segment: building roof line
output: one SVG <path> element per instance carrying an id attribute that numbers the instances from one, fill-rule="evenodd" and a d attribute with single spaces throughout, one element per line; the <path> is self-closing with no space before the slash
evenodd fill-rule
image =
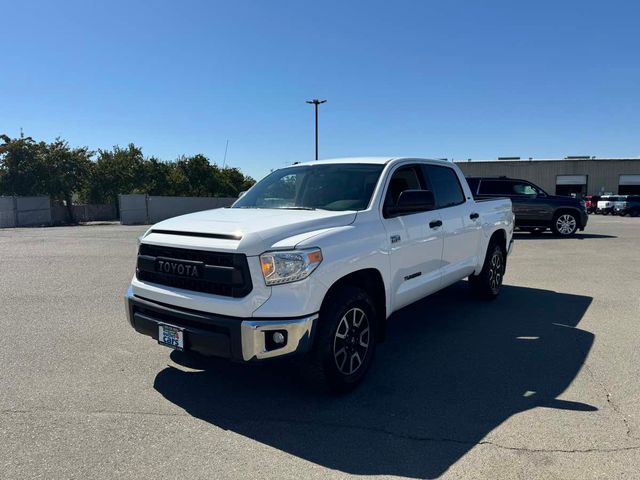
<path id="1" fill-rule="evenodd" d="M 522 163 L 520 162 L 559 161 L 636 161 L 640 160 L 640 157 L 586 157 L 582 158 L 522 158 L 518 159 L 514 158 L 504 159 L 453 159 L 452 161 L 456 163 L 478 163 L 489 162 L 504 163 L 515 162 Z"/>

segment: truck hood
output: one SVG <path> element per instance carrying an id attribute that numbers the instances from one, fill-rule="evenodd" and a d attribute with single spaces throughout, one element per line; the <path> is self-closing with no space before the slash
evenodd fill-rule
<path id="1" fill-rule="evenodd" d="M 356 211 L 345 211 L 269 209 L 219 208 L 175 217 L 156 224 L 145 234 L 143 243 L 218 251 L 225 251 L 243 253 L 249 256 L 258 255 L 273 248 L 293 248 L 298 243 L 322 231 L 351 224 L 356 218 Z"/>

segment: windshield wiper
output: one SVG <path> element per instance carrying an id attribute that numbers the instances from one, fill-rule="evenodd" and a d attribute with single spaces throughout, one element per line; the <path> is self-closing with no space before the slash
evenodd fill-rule
<path id="1" fill-rule="evenodd" d="M 277 207 L 280 209 L 301 210 L 316 210 L 316 208 L 310 207 L 298 206 L 294 206 L 292 207 Z"/>

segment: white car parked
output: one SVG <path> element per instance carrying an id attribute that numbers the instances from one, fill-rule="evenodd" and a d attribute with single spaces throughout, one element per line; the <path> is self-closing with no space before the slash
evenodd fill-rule
<path id="1" fill-rule="evenodd" d="M 397 310 L 468 276 L 471 290 L 486 298 L 495 298 L 500 290 L 512 241 L 514 218 L 510 199 L 474 200 L 460 168 L 449 162 L 411 158 L 350 158 L 303 163 L 275 171 L 253 186 L 232 207 L 184 215 L 155 224 L 141 237 L 136 272 L 126 295 L 127 316 L 132 327 L 168 346 L 247 362 L 295 355 L 306 377 L 314 384 L 344 390 L 357 384 L 369 368 L 377 342 L 383 339 L 387 318 Z"/>
<path id="2" fill-rule="evenodd" d="M 597 203 L 597 208 L 596 212 L 601 214 L 606 215 L 614 213 L 615 202 L 619 200 L 620 197 L 611 195 L 603 195 Z"/>

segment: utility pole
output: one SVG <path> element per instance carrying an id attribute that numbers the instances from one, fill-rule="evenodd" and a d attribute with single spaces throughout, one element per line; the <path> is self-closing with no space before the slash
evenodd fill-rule
<path id="1" fill-rule="evenodd" d="M 315 105 L 315 157 L 317 161 L 318 159 L 318 105 L 321 104 L 326 103 L 326 100 L 322 100 L 314 99 L 310 101 L 306 101 L 306 103 Z"/>

